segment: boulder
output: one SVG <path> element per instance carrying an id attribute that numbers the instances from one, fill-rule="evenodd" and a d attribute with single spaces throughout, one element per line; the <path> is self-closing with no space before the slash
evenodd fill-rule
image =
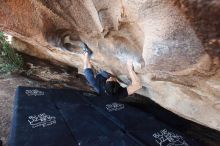
<path id="1" fill-rule="evenodd" d="M 101 69 L 110 70 L 116 75 L 126 84 L 130 84 L 130 78 L 125 67 L 127 59 L 132 59 L 135 70 L 140 78 L 143 86 L 137 93 L 150 98 L 165 108 L 187 119 L 220 131 L 220 72 L 219 68 L 220 44 L 220 21 L 219 17 L 220 3 L 218 0 L 154 0 L 77 0 L 29 0 L 23 1 L 11 0 L 7 1 L 3 0 L 0 6 L 0 30 L 13 36 L 14 38 L 13 44 L 16 49 L 27 54 L 56 63 L 57 62 L 70 66 L 78 68 L 79 73 L 82 73 L 82 50 L 76 44 L 80 41 L 85 42 L 91 49 L 94 53 L 92 60 L 93 66 L 97 71 Z"/>

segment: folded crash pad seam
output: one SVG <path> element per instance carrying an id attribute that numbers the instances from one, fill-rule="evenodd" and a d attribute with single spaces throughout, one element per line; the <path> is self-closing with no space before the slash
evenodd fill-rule
<path id="1" fill-rule="evenodd" d="M 120 130 L 132 139 L 137 143 L 141 145 L 141 146 L 145 146 L 145 144 L 138 139 L 129 132 L 125 127 L 126 126 L 122 126 L 124 125 L 119 123 L 122 123 L 116 118 L 110 114 L 106 112 L 106 113 L 100 108 L 95 105 L 91 102 L 85 98 L 82 99 L 84 100 L 89 104 L 98 112 L 111 121 L 118 127 L 119 127 Z"/>
<path id="2" fill-rule="evenodd" d="M 53 98 L 52 101 L 54 105 L 54 106 L 61 116 L 65 125 L 70 129 L 70 127 L 68 123 L 63 115 L 60 111 L 59 107 L 57 106 L 56 102 L 54 102 Z M 76 143 L 74 144 L 78 145 L 78 142 L 71 130 L 68 131 L 70 132 L 72 137 L 75 143 L 76 140 Z"/>

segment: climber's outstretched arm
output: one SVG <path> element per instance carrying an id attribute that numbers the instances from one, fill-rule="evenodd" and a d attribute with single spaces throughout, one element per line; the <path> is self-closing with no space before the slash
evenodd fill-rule
<path id="1" fill-rule="evenodd" d="M 98 94 L 99 92 L 99 90 L 96 79 L 94 76 L 93 70 L 91 69 L 92 65 L 91 66 L 90 60 L 88 54 L 89 53 L 85 53 L 83 57 L 84 69 L 84 73 L 85 77 L 89 83 L 95 90 Z"/>
<path id="2" fill-rule="evenodd" d="M 139 78 L 136 74 L 133 69 L 133 64 L 131 63 L 134 63 L 130 60 L 128 61 L 127 62 L 127 68 L 129 72 L 130 77 L 131 77 L 132 82 L 131 85 L 130 85 L 127 87 L 128 95 L 130 95 L 134 93 L 138 90 L 141 89 L 142 86 Z"/>

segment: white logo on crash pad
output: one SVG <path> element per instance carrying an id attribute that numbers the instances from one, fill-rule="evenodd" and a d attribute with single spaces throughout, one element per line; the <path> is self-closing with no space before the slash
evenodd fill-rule
<path id="1" fill-rule="evenodd" d="M 157 143 L 161 146 L 188 146 L 188 145 L 183 138 L 183 137 L 177 134 L 170 132 L 165 129 L 162 130 L 153 134 L 153 136 L 155 139 L 156 143 Z"/>
<path id="2" fill-rule="evenodd" d="M 29 116 L 28 119 L 29 124 L 33 127 L 32 128 L 40 127 L 40 126 L 44 127 L 49 126 L 53 124 L 56 124 L 56 117 L 47 115 L 44 113 L 42 114 L 40 114 L 36 116 L 37 115 L 31 116 Z"/>
<path id="3" fill-rule="evenodd" d="M 111 103 L 113 104 L 108 104 L 107 103 L 106 108 L 109 112 L 114 111 L 118 111 L 124 109 L 124 104 L 116 103 Z"/>
<path id="4" fill-rule="evenodd" d="M 44 94 L 44 92 L 36 89 L 32 90 L 26 90 L 25 93 L 29 96 L 43 96 Z"/>

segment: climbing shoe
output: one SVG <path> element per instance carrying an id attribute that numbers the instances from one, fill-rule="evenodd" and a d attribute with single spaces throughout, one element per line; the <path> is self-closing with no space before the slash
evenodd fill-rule
<path id="1" fill-rule="evenodd" d="M 87 52 L 89 56 L 90 57 L 91 57 L 93 53 L 91 49 L 89 49 L 89 48 L 85 43 L 81 43 L 80 46 L 83 50 L 84 54 L 85 53 Z"/>

